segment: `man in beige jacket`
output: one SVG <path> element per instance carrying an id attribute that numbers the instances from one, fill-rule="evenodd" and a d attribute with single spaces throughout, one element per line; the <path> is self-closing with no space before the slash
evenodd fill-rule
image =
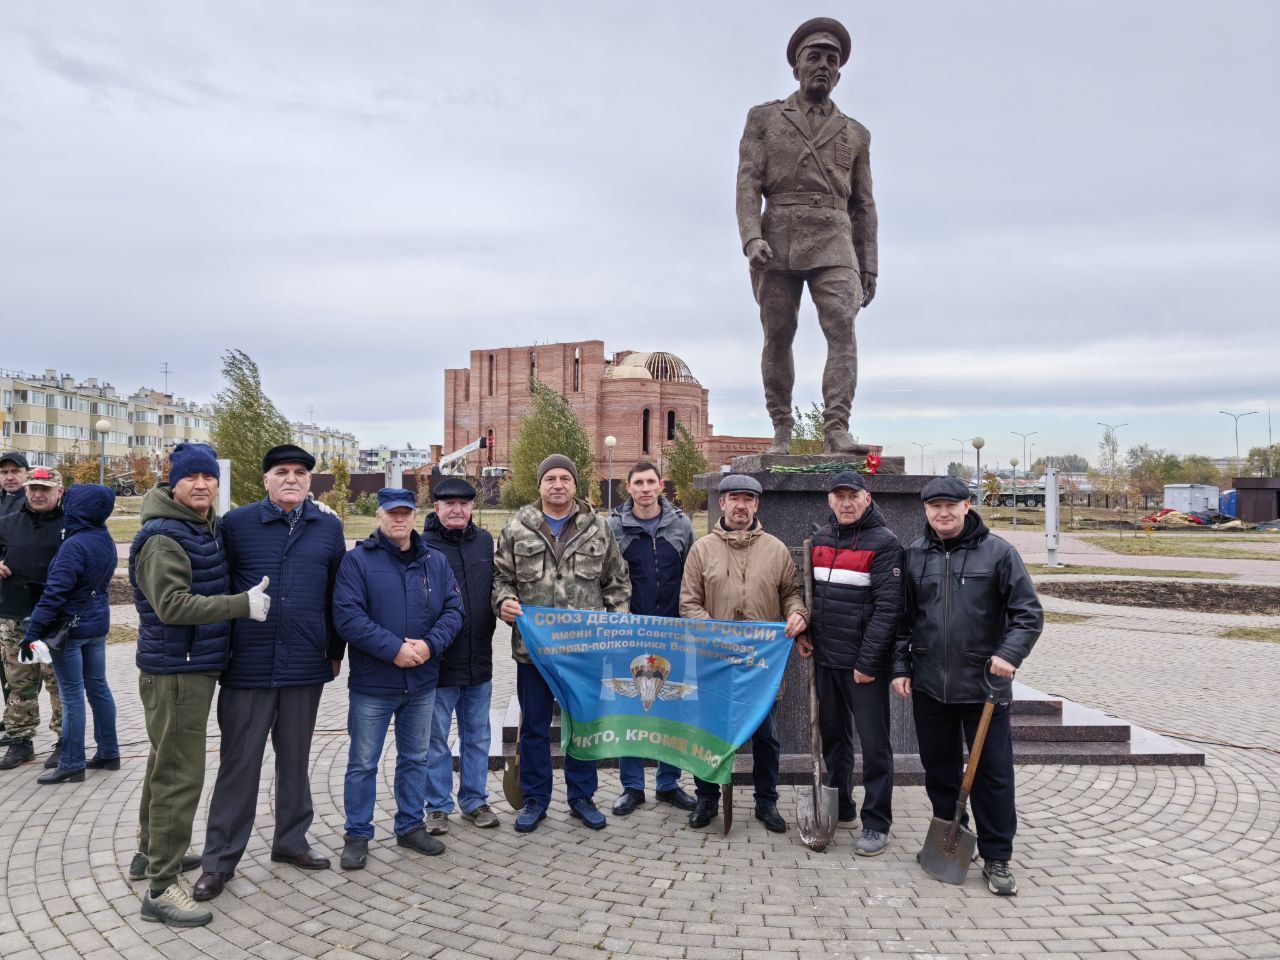
<path id="1" fill-rule="evenodd" d="M 699 539 L 689 551 L 682 580 L 680 611 L 682 617 L 734 621 L 786 622 L 785 635 L 792 639 L 807 629 L 807 616 L 790 551 L 779 539 L 765 532 L 756 517 L 760 503 L 761 485 L 751 476 L 728 474 L 721 481 L 718 488 L 722 518 L 711 533 Z M 786 822 L 777 810 L 780 750 L 774 707 L 752 737 L 755 815 L 771 832 L 786 832 Z M 690 827 L 705 827 L 718 813 L 719 785 L 695 778 L 697 803 L 689 818 Z"/>

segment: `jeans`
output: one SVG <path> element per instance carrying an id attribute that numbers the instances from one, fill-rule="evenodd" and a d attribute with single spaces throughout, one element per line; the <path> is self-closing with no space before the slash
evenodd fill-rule
<path id="1" fill-rule="evenodd" d="M 395 718 L 396 762 L 394 788 L 397 810 L 394 820 L 394 833 L 403 836 L 422 826 L 426 796 L 427 759 L 436 689 L 432 689 L 400 695 L 372 695 L 349 690 L 348 727 L 350 746 L 344 785 L 345 834 L 370 840 L 374 834 L 372 823 L 379 763 L 389 723 Z"/>
<path id="2" fill-rule="evenodd" d="M 550 805 L 553 767 L 549 734 L 552 716 L 553 694 L 536 667 L 526 663 L 517 663 L 517 694 L 522 713 L 519 736 L 520 784 L 525 804 L 534 803 L 544 808 Z M 568 801 L 593 798 L 598 784 L 595 761 L 585 761 L 566 755 L 564 759 L 564 773 Z"/>
<path id="3" fill-rule="evenodd" d="M 645 791 L 645 773 L 644 760 L 636 757 L 621 757 L 619 761 L 619 774 L 622 787 L 627 790 Z M 682 772 L 680 768 L 660 760 L 657 765 L 656 780 L 656 790 L 661 793 L 677 789 Z"/>
<path id="4" fill-rule="evenodd" d="M 452 813 L 454 809 L 452 794 L 453 779 L 452 758 L 448 742 L 450 726 L 455 712 L 457 717 L 460 766 L 458 806 L 463 813 L 468 813 L 487 803 L 487 779 L 491 736 L 489 712 L 491 700 L 492 682 L 486 681 L 475 685 L 438 687 L 435 698 L 428 760 L 426 807 L 428 812 Z"/>
<path id="5" fill-rule="evenodd" d="M 104 759 L 114 759 L 120 756 L 116 727 L 116 706 L 106 677 L 105 636 L 84 639 L 68 638 L 60 649 L 51 655 L 63 706 L 62 747 L 58 766 L 65 770 L 82 770 L 85 766 L 86 695 L 93 715 L 94 735 L 98 755 Z"/>

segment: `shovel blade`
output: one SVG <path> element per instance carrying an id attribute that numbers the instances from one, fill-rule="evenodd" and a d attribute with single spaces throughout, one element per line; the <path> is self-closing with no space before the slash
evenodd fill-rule
<path id="1" fill-rule="evenodd" d="M 960 885 L 964 883 L 976 848 L 977 838 L 974 833 L 962 826 L 957 828 L 953 844 L 947 845 L 947 836 L 954 822 L 934 817 L 931 822 L 924 844 L 918 859 L 925 872 L 936 879 L 949 884 Z"/>
<path id="2" fill-rule="evenodd" d="M 799 833 L 804 844 L 811 849 L 820 852 L 826 848 L 833 838 L 836 830 L 838 803 L 838 790 L 834 787 L 823 786 L 818 788 L 818 801 L 815 807 L 813 787 L 801 787 L 798 793 L 797 820 Z"/>
<path id="3" fill-rule="evenodd" d="M 522 789 L 520 783 L 520 765 L 519 756 L 507 759 L 502 780 L 502 788 L 504 797 L 509 805 L 515 810 L 521 809 L 523 805 Z"/>

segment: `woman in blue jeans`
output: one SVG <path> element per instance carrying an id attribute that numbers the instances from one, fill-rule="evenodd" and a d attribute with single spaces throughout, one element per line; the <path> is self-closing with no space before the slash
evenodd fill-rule
<path id="1" fill-rule="evenodd" d="M 88 484 L 71 486 L 63 496 L 64 540 L 51 564 L 42 597 L 33 611 L 23 640 L 28 657 L 44 652 L 32 644 L 55 632 L 64 621 L 73 623 L 68 637 L 60 648 L 52 653 L 52 661 L 63 700 L 62 748 L 58 766 L 39 775 L 38 783 L 83 782 L 86 766 L 96 769 L 120 769 L 115 705 L 106 677 L 105 643 L 109 625 L 108 587 L 117 565 L 117 549 L 105 526 L 115 502 L 113 491 L 103 486 Z M 86 763 L 84 745 L 86 718 L 85 695 L 93 712 L 96 755 Z"/>

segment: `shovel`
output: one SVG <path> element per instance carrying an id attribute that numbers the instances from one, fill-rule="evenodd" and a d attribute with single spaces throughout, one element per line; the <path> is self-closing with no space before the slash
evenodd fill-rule
<path id="1" fill-rule="evenodd" d="M 506 760 L 502 781 L 502 788 L 504 797 L 513 810 L 520 810 L 523 806 L 523 797 L 520 782 L 520 743 L 523 726 L 523 711 L 521 716 L 517 731 L 516 749 L 514 755 Z"/>
<path id="2" fill-rule="evenodd" d="M 818 702 L 815 670 L 811 655 L 806 665 L 809 691 L 810 734 L 813 774 L 813 786 L 800 789 L 797 814 L 798 829 L 803 843 L 814 851 L 823 852 L 835 835 L 838 811 L 838 788 L 822 785 L 820 763 L 820 739 L 818 723 Z M 805 539 L 803 565 L 806 607 L 812 612 L 812 540 Z"/>
<path id="3" fill-rule="evenodd" d="M 918 859 L 925 872 L 939 881 L 957 885 L 964 883 L 976 849 L 977 836 L 961 824 L 996 703 L 994 696 L 986 701 L 969 755 L 965 776 L 957 800 L 954 819 L 949 821 L 936 817 L 932 818 L 926 838 Z"/>

